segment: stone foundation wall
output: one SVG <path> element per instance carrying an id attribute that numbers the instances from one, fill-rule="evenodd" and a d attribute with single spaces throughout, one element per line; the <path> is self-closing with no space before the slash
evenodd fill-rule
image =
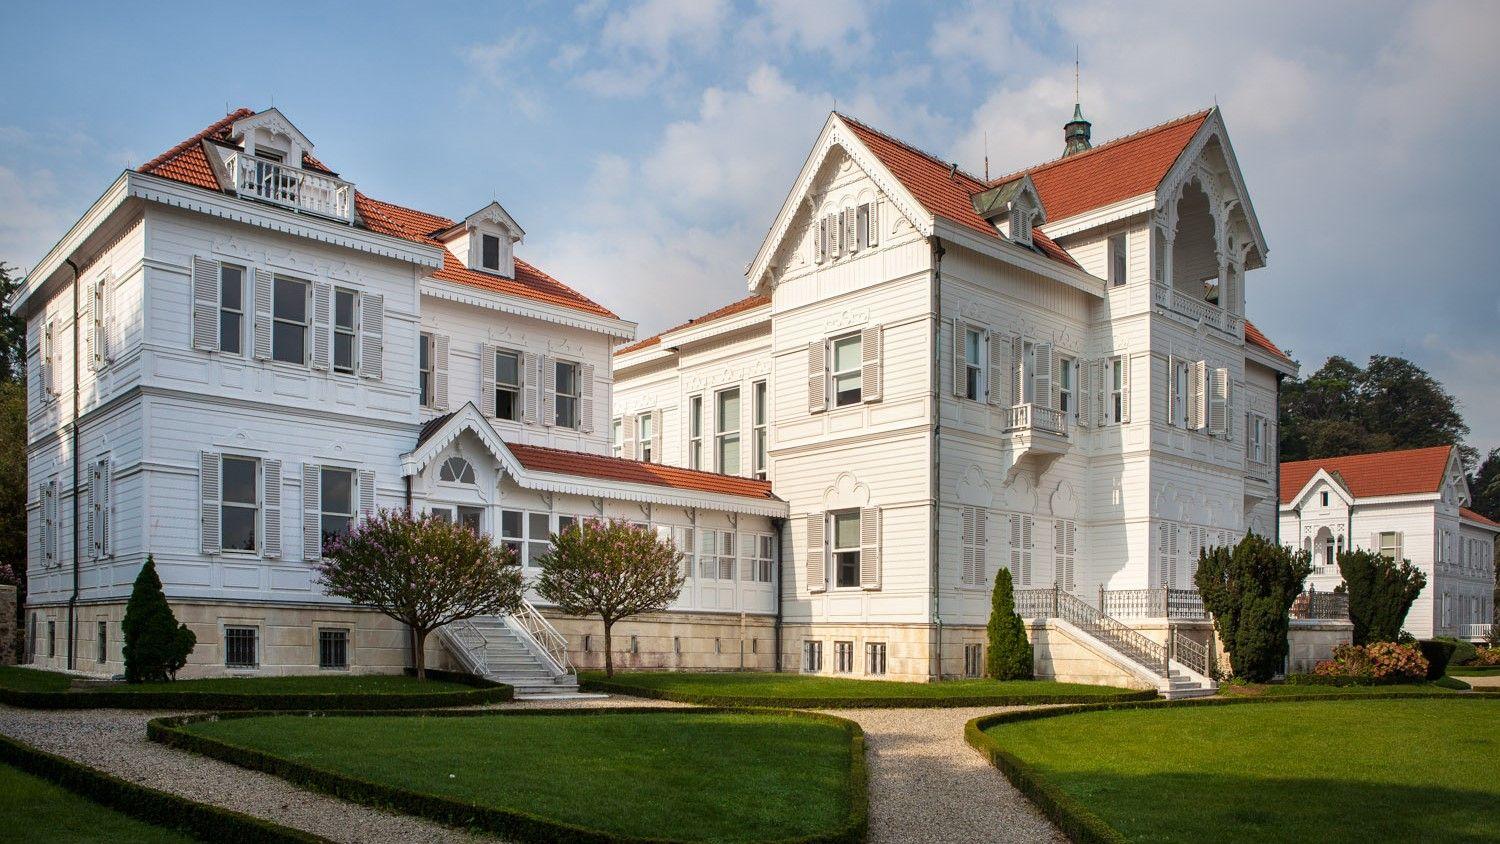
<path id="1" fill-rule="evenodd" d="M 846 676 L 855 678 L 921 682 L 930 681 L 931 643 L 935 628 L 918 624 L 791 624 L 784 627 L 783 654 L 783 670 L 789 673 L 817 674 L 828 676 Z M 874 674 L 869 671 L 867 648 L 871 644 L 883 644 L 885 648 L 885 674 Z M 810 671 L 805 662 L 806 644 L 809 640 L 821 643 L 822 654 L 821 668 Z M 851 671 L 839 672 L 837 661 L 837 645 L 840 641 L 850 643 L 852 650 Z M 962 651 L 959 647 L 958 666 L 962 668 Z"/>
<path id="2" fill-rule="evenodd" d="M 707 613 L 652 613 L 620 620 L 612 628 L 613 663 L 616 670 L 690 670 L 703 671 L 774 670 L 774 619 L 768 616 Z M 540 612 L 568 639 L 570 659 L 579 670 L 604 670 L 604 626 L 598 618 L 583 618 L 565 615 L 543 608 Z"/>
<path id="3" fill-rule="evenodd" d="M 16 627 L 17 587 L 13 585 L 0 585 L 0 665 L 13 665 L 17 664 L 22 644 Z"/>
<path id="4" fill-rule="evenodd" d="M 1290 621 L 1289 640 L 1288 673 L 1311 673 L 1317 661 L 1332 659 L 1333 648 L 1338 645 L 1352 643 L 1352 622 L 1336 620 L 1304 620 L 1294 619 Z"/>

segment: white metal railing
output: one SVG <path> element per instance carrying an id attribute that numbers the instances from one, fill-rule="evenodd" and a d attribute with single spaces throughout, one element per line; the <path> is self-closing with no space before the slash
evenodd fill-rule
<path id="1" fill-rule="evenodd" d="M 1153 287 L 1153 299 L 1156 306 L 1193 320 L 1202 322 L 1225 333 L 1238 337 L 1243 337 L 1243 318 L 1231 313 L 1225 309 L 1185 292 L 1179 291 L 1166 284 L 1156 283 Z"/>
<path id="2" fill-rule="evenodd" d="M 351 184 L 332 176 L 236 151 L 229 156 L 226 163 L 238 195 L 252 197 L 275 204 L 348 222 L 352 221 L 354 191 Z"/>
<path id="3" fill-rule="evenodd" d="M 567 640 L 531 603 L 523 598 L 518 609 L 509 616 L 508 620 L 513 626 L 532 640 L 551 664 L 554 673 L 558 675 L 571 674 L 574 670 L 568 655 Z"/>
<path id="4" fill-rule="evenodd" d="M 1100 611 L 1074 595 L 1059 588 L 1015 590 L 1014 595 L 1016 611 L 1022 618 L 1059 618 L 1070 623 L 1109 646 L 1119 653 L 1164 678 L 1168 673 L 1168 653 L 1166 647 L 1148 638 L 1122 622 Z"/>
<path id="5" fill-rule="evenodd" d="M 1212 630 L 1207 644 L 1199 643 L 1185 634 L 1180 628 L 1173 626 L 1169 632 L 1169 658 L 1177 661 L 1191 670 L 1205 677 L 1212 677 Z"/>
<path id="6" fill-rule="evenodd" d="M 1106 615 L 1122 618 L 1162 618 L 1186 620 L 1200 620 L 1206 617 L 1201 596 L 1195 589 L 1175 589 L 1163 587 L 1144 589 L 1108 590 L 1100 589 L 1099 606 Z"/>
<path id="7" fill-rule="evenodd" d="M 1257 461 L 1252 458 L 1247 458 L 1245 465 L 1246 476 L 1253 478 L 1269 482 L 1272 476 L 1271 468 L 1269 464 Z"/>
<path id="8" fill-rule="evenodd" d="M 442 640 L 457 657 L 467 671 L 478 676 L 486 676 L 489 672 L 486 654 L 488 640 L 480 628 L 468 619 L 446 624 L 438 630 Z"/>
<path id="9" fill-rule="evenodd" d="M 1476 624 L 1472 623 L 1459 625 L 1459 638 L 1470 640 L 1483 640 L 1488 641 L 1491 636 L 1491 625 L 1483 623 Z"/>
<path id="10" fill-rule="evenodd" d="M 1036 429 L 1064 436 L 1068 434 L 1067 415 L 1062 411 L 1031 403 L 1012 406 L 1009 410 L 1009 415 L 1006 430 L 1011 431 Z"/>
<path id="11" fill-rule="evenodd" d="M 1319 591 L 1310 585 L 1307 590 L 1299 595 L 1294 601 L 1289 612 L 1290 618 L 1314 620 L 1321 619 L 1348 620 L 1349 601 L 1347 593 Z"/>

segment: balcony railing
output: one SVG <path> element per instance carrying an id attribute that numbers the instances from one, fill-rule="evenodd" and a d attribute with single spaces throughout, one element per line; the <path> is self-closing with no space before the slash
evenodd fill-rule
<path id="1" fill-rule="evenodd" d="M 1153 285 L 1153 297 L 1155 306 L 1197 322 L 1201 321 L 1208 326 L 1238 338 L 1243 338 L 1243 317 L 1237 316 L 1218 306 L 1185 292 L 1179 291 L 1167 285 L 1158 283 Z"/>
<path id="2" fill-rule="evenodd" d="M 1289 614 L 1293 619 L 1316 620 L 1347 620 L 1349 609 L 1348 595 L 1344 593 L 1328 592 L 1320 592 L 1310 587 L 1307 591 L 1301 594 L 1294 600 Z"/>
<path id="3" fill-rule="evenodd" d="M 1459 634 L 1459 638 L 1471 641 L 1492 641 L 1492 626 L 1489 624 L 1463 624 L 1458 626 Z"/>
<path id="4" fill-rule="evenodd" d="M 1206 618 L 1201 596 L 1195 589 L 1174 589 L 1163 587 L 1142 589 L 1108 590 L 1101 589 L 1099 595 L 1099 605 L 1104 614 L 1119 618 L 1165 618 L 1179 620 L 1200 620 Z"/>
<path id="5" fill-rule="evenodd" d="M 1067 415 L 1061 411 L 1034 404 L 1020 404 L 1010 408 L 1006 431 L 1039 430 L 1063 436 L 1068 435 Z"/>
<path id="6" fill-rule="evenodd" d="M 1016 612 L 1023 618 L 1036 619 L 1059 618 L 1072 624 L 1105 643 L 1118 652 L 1161 676 L 1167 676 L 1169 651 L 1167 647 L 1148 638 L 1122 622 L 1096 609 L 1074 595 L 1058 588 L 1054 587 L 1049 589 L 1023 589 L 1014 591 Z"/>
<path id="7" fill-rule="evenodd" d="M 336 219 L 342 222 L 352 222 L 354 189 L 351 184 L 325 174 L 235 151 L 226 161 L 236 191 L 240 196 L 251 197 L 296 210 Z"/>

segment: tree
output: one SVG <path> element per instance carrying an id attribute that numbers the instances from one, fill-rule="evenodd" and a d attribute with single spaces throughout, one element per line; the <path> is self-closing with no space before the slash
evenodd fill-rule
<path id="1" fill-rule="evenodd" d="M 1469 485 L 1472 498 L 1471 509 L 1493 520 L 1500 520 L 1500 448 L 1491 450 L 1469 479 Z"/>
<path id="2" fill-rule="evenodd" d="M 26 401 L 24 384 L 17 382 L 0 382 L 0 582 L 14 582 L 18 587 L 18 610 L 25 602 L 26 574 L 26 499 L 27 477 L 26 436 Z"/>
<path id="3" fill-rule="evenodd" d="M 26 326 L 25 319 L 7 309 L 0 309 L 0 382 L 25 384 L 25 348 Z M 0 260 L 0 303 L 9 302 L 18 287 L 20 279 L 11 275 L 12 268 Z"/>
<path id="4" fill-rule="evenodd" d="M 1312 567 L 1308 551 L 1290 551 L 1251 532 L 1234 547 L 1217 547 L 1201 552 L 1195 583 L 1230 658 L 1233 674 L 1253 682 L 1265 682 L 1281 670 L 1288 647 L 1289 611 Z"/>
<path id="5" fill-rule="evenodd" d="M 534 585 L 538 593 L 569 615 L 600 615 L 603 625 L 606 676 L 613 677 L 612 626 L 621 619 L 642 613 L 665 610 L 678 596 L 686 577 L 682 566 L 683 556 L 673 544 L 648 527 L 634 525 L 622 520 L 592 520 L 579 522 L 552 536 L 552 549 L 540 557 L 541 572 Z"/>
<path id="6" fill-rule="evenodd" d="M 520 605 L 523 579 L 514 553 L 467 527 L 429 515 L 421 518 L 399 510 L 383 510 L 352 527 L 346 534 L 326 541 L 323 561 L 318 565 L 319 581 L 327 593 L 376 610 L 410 628 L 413 638 L 415 674 L 425 680 L 425 643 L 431 632 L 449 623 L 478 616 L 511 613 Z"/>
<path id="7" fill-rule="evenodd" d="M 125 676 L 128 683 L 159 682 L 174 679 L 196 644 L 196 636 L 186 625 L 178 623 L 169 606 L 152 558 L 149 554 L 134 583 L 123 620 Z"/>
<path id="8" fill-rule="evenodd" d="M 1353 644 L 1360 645 L 1385 641 L 1396 642 L 1410 608 L 1426 584 L 1426 575 L 1407 560 L 1398 561 L 1364 549 L 1338 554 L 1337 561 L 1349 598 L 1349 614 L 1353 627 Z"/>
<path id="9" fill-rule="evenodd" d="M 1457 401 L 1435 378 L 1409 360 L 1375 354 L 1364 369 L 1345 358 L 1335 355 L 1305 380 L 1289 380 L 1282 385 L 1279 413 L 1280 457 L 1287 461 L 1440 445 L 1458 445 L 1466 466 L 1473 466 L 1478 452 L 1462 443 L 1469 430 L 1462 418 Z"/>
<path id="10" fill-rule="evenodd" d="M 986 662 L 986 676 L 996 680 L 1029 679 L 1033 676 L 1033 649 L 1026 635 L 1024 622 L 1015 610 L 1012 576 L 1008 568 L 1001 567 L 997 573 L 992 593 L 992 608 L 987 627 L 988 651 Z"/>

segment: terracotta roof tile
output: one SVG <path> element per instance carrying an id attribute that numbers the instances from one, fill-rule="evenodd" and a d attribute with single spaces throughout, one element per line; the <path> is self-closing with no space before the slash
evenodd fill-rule
<path id="1" fill-rule="evenodd" d="M 1247 342 L 1261 348 L 1289 364 L 1295 364 L 1287 355 L 1273 343 L 1251 322 L 1247 319 L 1245 323 L 1245 338 Z"/>
<path id="2" fill-rule="evenodd" d="M 998 240 L 1003 239 L 994 226 L 974 210 L 972 195 L 990 188 L 984 181 L 907 144 L 870 127 L 846 115 L 839 114 L 859 139 L 929 212 Z M 1053 260 L 1071 267 L 1080 268 L 1076 261 L 1040 231 L 1035 231 L 1033 240 L 1038 249 Z"/>
<path id="3" fill-rule="evenodd" d="M 761 295 L 753 295 L 665 330 L 660 333 L 617 349 L 614 354 L 624 354 L 659 344 L 664 335 L 689 327 L 724 318 L 770 304 L 770 297 Z"/>
<path id="4" fill-rule="evenodd" d="M 1031 174 L 1051 224 L 1087 211 L 1153 191 L 1210 114 L 1211 108 L 1124 137 L 1100 144 L 1087 151 L 1057 159 L 992 181 L 989 186 L 998 185 L 1024 174 Z"/>
<path id="5" fill-rule="evenodd" d="M 769 482 L 734 476 L 724 475 L 615 457 L 562 450 L 539 446 L 509 442 L 505 444 L 527 470 L 575 475 L 631 483 L 638 483 L 693 491 L 772 500 L 776 499 Z"/>
<path id="6" fill-rule="evenodd" d="M 1485 526 L 1500 529 L 1500 523 L 1490 519 L 1468 508 L 1460 508 L 1460 513 L 1461 517 L 1476 522 Z"/>
<path id="7" fill-rule="evenodd" d="M 515 279 L 467 269 L 444 248 L 444 266 L 434 273 L 434 278 L 460 283 L 497 293 L 535 300 L 611 318 L 618 318 L 613 312 L 523 260 L 516 259 Z M 235 121 L 256 114 L 251 109 L 240 108 L 139 167 L 139 172 L 171 179 L 216 192 L 221 189 L 203 149 L 203 140 L 227 144 L 230 128 Z M 442 245 L 430 236 L 455 224 L 451 219 L 374 199 L 356 191 L 356 211 L 364 227 L 375 232 L 433 246 Z M 304 155 L 303 167 L 337 175 L 312 155 Z"/>
<path id="8" fill-rule="evenodd" d="M 1452 452 L 1452 446 L 1436 446 L 1425 448 L 1299 461 L 1285 462 L 1280 465 L 1280 496 L 1282 503 L 1289 503 L 1320 468 L 1337 474 L 1355 498 L 1439 492 Z"/>

